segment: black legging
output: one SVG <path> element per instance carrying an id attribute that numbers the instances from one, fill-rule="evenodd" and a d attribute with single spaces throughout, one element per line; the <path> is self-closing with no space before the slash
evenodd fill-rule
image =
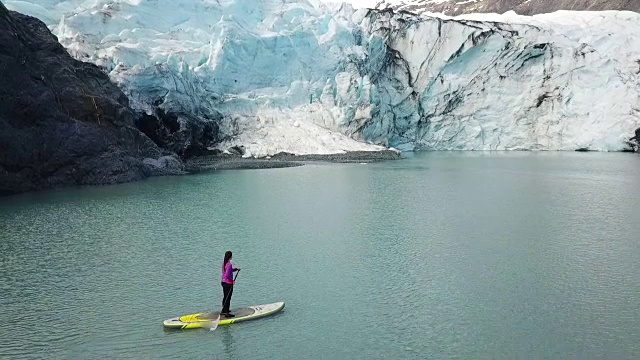
<path id="1" fill-rule="evenodd" d="M 224 314 L 229 313 L 230 309 L 229 310 L 232 295 L 233 293 L 233 284 L 230 284 L 223 282 L 221 284 L 223 288 L 223 294 L 222 309 L 221 313 Z"/>

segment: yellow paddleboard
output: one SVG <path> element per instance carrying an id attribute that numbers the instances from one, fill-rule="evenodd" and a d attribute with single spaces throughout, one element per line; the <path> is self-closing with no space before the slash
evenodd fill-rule
<path id="1" fill-rule="evenodd" d="M 232 309 L 230 312 L 236 316 L 232 318 L 228 318 L 221 316 L 217 325 L 227 325 L 239 322 L 257 319 L 274 314 L 282 310 L 285 306 L 284 302 L 278 302 L 276 303 L 246 307 L 244 308 Z M 215 321 L 219 316 L 219 312 L 204 312 L 177 317 L 165 320 L 163 324 L 165 328 L 180 329 L 191 329 L 211 327 L 212 321 Z"/>

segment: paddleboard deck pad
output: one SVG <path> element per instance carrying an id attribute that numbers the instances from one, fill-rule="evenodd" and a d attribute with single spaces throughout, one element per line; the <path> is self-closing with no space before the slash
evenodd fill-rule
<path id="1" fill-rule="evenodd" d="M 242 308 L 232 309 L 230 312 L 236 316 L 232 318 L 228 318 L 221 316 L 217 325 L 228 325 L 244 321 L 252 320 L 275 314 L 284 308 L 284 302 L 278 302 L 276 303 L 246 307 Z M 219 317 L 219 312 L 204 312 L 194 314 L 186 315 L 165 320 L 163 324 L 165 328 L 180 329 L 193 329 L 210 327 L 215 320 Z"/>

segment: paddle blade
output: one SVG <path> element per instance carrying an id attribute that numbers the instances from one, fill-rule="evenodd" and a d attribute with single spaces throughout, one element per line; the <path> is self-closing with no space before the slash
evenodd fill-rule
<path id="1" fill-rule="evenodd" d="M 210 324 L 208 324 L 209 331 L 211 332 L 216 330 L 218 326 L 220 318 L 220 315 L 218 315 L 218 317 L 212 320 Z"/>

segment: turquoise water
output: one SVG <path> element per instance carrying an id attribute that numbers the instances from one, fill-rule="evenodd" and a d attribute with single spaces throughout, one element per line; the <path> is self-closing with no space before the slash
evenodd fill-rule
<path id="1" fill-rule="evenodd" d="M 70 189 L 0 198 L 0 305 L 4 326 L 0 327 L 0 357 L 53 358 L 142 358 L 178 357 L 239 359 L 422 358 L 640 358 L 640 157 L 627 154 L 540 153 L 425 153 L 399 161 L 365 165 L 315 164 L 299 168 L 216 172 L 184 177 L 157 178 L 137 183 L 105 187 Z M 234 264 L 242 268 L 233 297 L 232 307 L 286 301 L 285 311 L 273 317 L 207 331 L 164 331 L 161 321 L 171 317 L 220 307 L 219 267 L 225 250 L 234 250 Z"/>

